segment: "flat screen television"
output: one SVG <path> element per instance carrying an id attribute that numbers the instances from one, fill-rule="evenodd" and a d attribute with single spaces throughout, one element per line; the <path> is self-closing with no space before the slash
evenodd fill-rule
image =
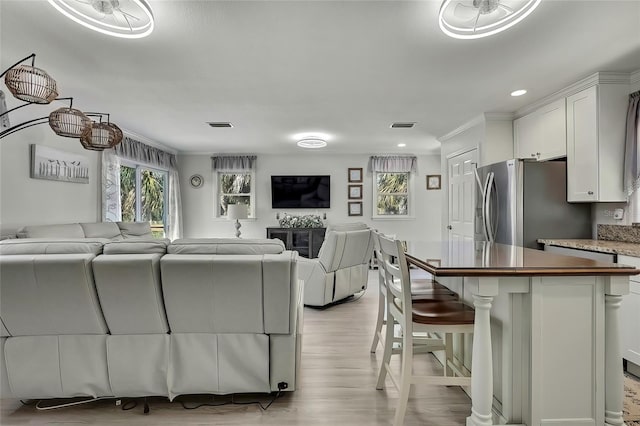
<path id="1" fill-rule="evenodd" d="M 330 208 L 330 175 L 318 175 L 316 176 L 271 176 L 272 208 Z"/>

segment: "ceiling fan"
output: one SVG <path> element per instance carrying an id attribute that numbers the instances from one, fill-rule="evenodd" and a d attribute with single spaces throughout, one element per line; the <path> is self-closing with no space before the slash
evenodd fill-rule
<path id="1" fill-rule="evenodd" d="M 489 36 L 505 30 L 516 24 L 532 13 L 542 0 L 444 0 L 439 13 L 439 25 L 443 32 L 452 37 L 463 39 L 471 39 Z"/>
<path id="2" fill-rule="evenodd" d="M 150 34 L 154 26 L 154 20 L 152 11 L 146 0 L 48 0 L 58 11 L 78 23 L 95 31 L 114 36 L 128 38 L 140 38 Z"/>

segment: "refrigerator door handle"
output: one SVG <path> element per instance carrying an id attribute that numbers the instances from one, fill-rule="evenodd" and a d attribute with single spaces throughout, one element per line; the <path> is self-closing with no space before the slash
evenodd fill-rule
<path id="1" fill-rule="evenodd" d="M 491 242 L 495 242 L 495 235 L 494 231 L 492 227 L 491 218 L 492 218 L 491 211 L 491 200 L 492 192 L 494 184 L 494 173 L 490 172 L 487 177 L 484 193 L 484 201 L 483 218 L 485 233 L 487 237 L 487 241 Z"/>

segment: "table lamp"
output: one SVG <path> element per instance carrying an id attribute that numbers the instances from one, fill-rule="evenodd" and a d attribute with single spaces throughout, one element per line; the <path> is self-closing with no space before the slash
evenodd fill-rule
<path id="1" fill-rule="evenodd" d="M 230 220 L 235 220 L 236 236 L 239 239 L 241 234 L 240 229 L 241 225 L 239 221 L 241 219 L 248 219 L 248 210 L 247 205 L 243 204 L 229 204 L 227 207 L 227 218 Z"/>

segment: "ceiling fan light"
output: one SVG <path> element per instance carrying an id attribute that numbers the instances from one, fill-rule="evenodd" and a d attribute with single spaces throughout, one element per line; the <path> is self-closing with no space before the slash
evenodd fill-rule
<path id="1" fill-rule="evenodd" d="M 60 136 L 74 138 L 80 138 L 88 127 L 90 127 L 92 122 L 82 111 L 73 108 L 63 107 L 51 112 L 49 116 L 49 125 L 56 134 Z"/>
<path id="2" fill-rule="evenodd" d="M 438 17 L 438 22 L 441 29 L 444 33 L 453 38 L 462 39 L 474 39 L 486 37 L 499 33 L 515 25 L 520 22 L 528 16 L 538 7 L 542 0 L 524 0 L 521 6 L 505 16 L 499 18 L 496 16 L 493 21 L 486 17 L 491 17 L 492 13 L 484 13 L 483 3 L 494 0 L 484 0 L 474 1 L 474 7 L 478 8 L 477 18 L 470 21 L 464 19 L 456 18 L 455 13 L 455 5 L 460 5 L 460 0 L 444 0 L 441 6 Z M 490 21 L 480 23 L 479 17 L 484 16 L 483 21 L 487 19 Z"/>
<path id="3" fill-rule="evenodd" d="M 55 9 L 73 21 L 87 28 L 107 35 L 124 38 L 140 38 L 148 36 L 153 31 L 155 23 L 151 8 L 146 0 L 106 0 L 83 2 L 79 2 L 75 0 L 47 0 Z M 126 6 L 126 10 L 121 9 Z M 135 20 L 130 17 L 134 16 Z"/>
<path id="4" fill-rule="evenodd" d="M 58 97 L 56 81 L 44 70 L 28 65 L 19 65 L 7 71 L 5 78 L 5 83 L 8 89 L 16 98 L 26 102 L 41 104 L 48 104 Z"/>
<path id="5" fill-rule="evenodd" d="M 112 123 L 100 123 L 92 122 L 91 125 L 86 128 L 80 139 L 80 141 L 83 147 L 88 150 L 101 151 L 112 148 L 121 142 L 123 137 L 123 133 L 119 127 Z"/>

